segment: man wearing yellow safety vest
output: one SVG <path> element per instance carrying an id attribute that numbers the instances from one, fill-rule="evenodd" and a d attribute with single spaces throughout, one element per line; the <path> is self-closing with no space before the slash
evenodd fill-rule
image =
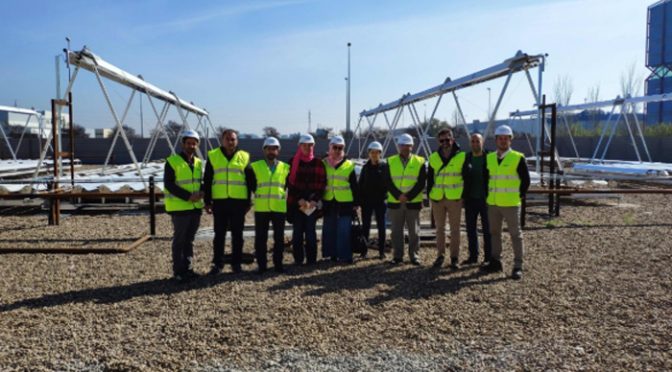
<path id="1" fill-rule="evenodd" d="M 171 155 L 166 160 L 164 175 L 165 211 L 170 215 L 173 226 L 172 252 L 173 272 L 174 279 L 180 282 L 196 278 L 198 274 L 193 271 L 193 242 L 200 223 L 203 205 L 201 187 L 202 161 L 194 155 L 198 146 L 200 138 L 198 133 L 192 130 L 186 130 L 181 133 L 182 141 L 182 151 L 178 154 Z"/>
<path id="2" fill-rule="evenodd" d="M 488 205 L 488 214 L 492 243 L 492 250 L 490 264 L 481 268 L 487 272 L 499 272 L 503 270 L 501 262 L 502 240 L 501 236 L 503 221 L 506 221 L 512 242 L 514 254 L 514 263 L 512 273 L 512 278 L 518 280 L 522 278 L 524 248 L 522 232 L 520 226 L 520 214 L 522 201 L 530 185 L 530 178 L 524 155 L 511 149 L 511 145 L 513 137 L 513 131 L 509 126 L 503 125 L 494 130 L 497 150 L 487 155 L 486 159 L 488 191 L 486 201 Z"/>
<path id="3" fill-rule="evenodd" d="M 324 215 L 322 241 L 322 252 L 323 258 L 329 258 L 333 261 L 339 261 L 349 263 L 353 263 L 353 255 L 351 243 L 351 229 L 353 212 L 358 204 L 358 191 L 357 178 L 355 172 L 355 164 L 344 156 L 345 142 L 343 136 L 337 135 L 330 139 L 328 155 L 323 159 L 326 172 L 327 183 L 323 198 L 323 205 Z"/>
<path id="4" fill-rule="evenodd" d="M 273 252 L 273 258 L 274 270 L 279 273 L 283 272 L 284 230 L 287 207 L 286 192 L 287 180 L 290 170 L 289 164 L 278 160 L 280 148 L 280 143 L 275 137 L 267 137 L 263 144 L 264 159 L 259 160 L 251 164 L 253 172 L 250 182 L 250 188 L 254 193 L 255 239 L 255 253 L 258 266 L 258 273 L 262 274 L 267 271 L 267 242 L 270 222 L 273 227 L 273 237 L 274 241 Z"/>
<path id="5" fill-rule="evenodd" d="M 403 262 L 404 246 L 404 224 L 408 230 L 410 262 L 415 265 L 420 265 L 418 254 L 419 240 L 419 216 L 423 199 L 423 191 L 426 181 L 426 175 L 425 158 L 411 153 L 414 142 L 412 137 L 408 134 L 401 134 L 397 140 L 397 146 L 399 154 L 389 157 L 387 161 L 389 170 L 386 179 L 388 194 L 388 208 L 391 221 L 391 237 L 394 254 L 392 263 L 397 264 Z"/>
<path id="6" fill-rule="evenodd" d="M 450 255 L 451 259 L 450 268 L 458 269 L 460 241 L 460 228 L 463 202 L 464 182 L 466 173 L 465 160 L 465 153 L 460 150 L 454 139 L 452 129 L 444 128 L 438 132 L 437 137 L 439 144 L 439 149 L 430 155 L 428 173 L 427 192 L 432 205 L 432 212 L 436 227 L 437 257 L 434 263 L 434 267 L 441 267 L 444 261 L 446 240 L 445 227 L 447 213 L 450 229 Z"/>
<path id="7" fill-rule="evenodd" d="M 224 264 L 224 248 L 227 229 L 231 232 L 232 251 L 231 262 L 232 270 L 235 274 L 241 271 L 243 240 L 243 233 L 245 217 L 250 208 L 250 190 L 248 182 L 253 172 L 249 164 L 250 154 L 238 148 L 237 132 L 229 128 L 221 133 L 221 146 L 209 152 L 204 176 L 205 208 L 208 213 L 212 213 L 214 217 L 213 259 L 210 275 L 216 275 L 222 271 Z"/>

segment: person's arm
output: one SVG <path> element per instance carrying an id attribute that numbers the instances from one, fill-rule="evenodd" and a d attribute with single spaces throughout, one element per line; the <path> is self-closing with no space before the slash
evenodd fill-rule
<path id="1" fill-rule="evenodd" d="M 528 168 L 526 162 L 526 161 L 523 157 L 518 164 L 517 172 L 521 181 L 520 190 L 520 198 L 524 197 L 528 190 L 531 182 Z"/>
<path id="2" fill-rule="evenodd" d="M 250 201 L 251 199 L 251 194 L 255 192 L 257 187 L 256 178 L 256 176 L 251 165 L 248 164 L 245 168 L 244 170 L 246 182 L 246 184 L 248 191 L 247 200 Z"/>
<path id="3" fill-rule="evenodd" d="M 420 170 L 417 181 L 413 188 L 407 193 L 408 201 L 412 200 L 419 194 L 424 190 L 426 184 L 427 178 L 427 172 L 426 168 L 424 164 L 422 164 Z"/>
<path id="4" fill-rule="evenodd" d="M 389 165 L 383 175 L 384 177 L 384 182 L 386 186 L 387 190 L 397 201 L 402 193 L 401 190 L 396 187 L 393 182 L 391 174 L 390 168 Z"/>
<path id="5" fill-rule="evenodd" d="M 360 205 L 359 190 L 359 186 L 357 180 L 356 172 L 354 170 L 350 173 L 349 178 L 349 180 L 350 188 L 352 192 L 353 196 L 353 203 L 356 207 Z"/>
<path id="6" fill-rule="evenodd" d="M 469 169 L 470 167 L 471 153 L 469 153 L 465 155 L 465 161 L 463 165 L 461 170 L 461 174 L 463 182 L 463 191 L 461 197 L 463 199 L 465 199 L 469 192 L 468 190 L 469 190 L 471 186 L 470 177 L 470 173 Z"/>
<path id="7" fill-rule="evenodd" d="M 327 184 L 326 170 L 322 161 L 316 161 L 317 166 L 315 168 L 315 185 L 314 183 L 315 188 L 312 193 L 310 199 L 316 202 L 322 200 Z"/>
<path id="8" fill-rule="evenodd" d="M 427 188 L 426 190 L 428 198 L 429 198 L 429 194 L 430 194 L 435 182 L 434 175 L 434 171 L 433 167 L 429 166 L 429 169 L 427 173 Z"/>
<path id="9" fill-rule="evenodd" d="M 164 188 L 173 195 L 183 200 L 188 201 L 191 196 L 191 193 L 184 189 L 180 187 L 176 184 L 176 177 L 175 173 L 173 169 L 167 161 L 164 168 Z"/>
<path id="10" fill-rule="evenodd" d="M 209 160 L 206 163 L 205 171 L 203 179 L 202 190 L 204 193 L 204 205 L 212 205 L 212 183 L 214 175 L 214 170 Z"/>

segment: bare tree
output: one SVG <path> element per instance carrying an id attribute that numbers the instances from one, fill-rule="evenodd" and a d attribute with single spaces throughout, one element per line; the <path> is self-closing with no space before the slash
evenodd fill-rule
<path id="1" fill-rule="evenodd" d="M 593 87 L 589 88 L 586 99 L 587 102 L 590 103 L 598 102 L 599 101 L 600 91 L 600 84 L 598 81 Z"/>
<path id="2" fill-rule="evenodd" d="M 555 102 L 562 106 L 566 106 L 570 103 L 574 88 L 571 78 L 567 75 L 557 77 L 553 90 Z"/>
<path id="3" fill-rule="evenodd" d="M 640 95 L 640 90 L 642 85 L 643 79 L 642 75 L 637 73 L 637 64 L 635 60 L 621 75 L 620 81 L 621 87 L 621 91 L 622 97 L 626 98 Z M 638 105 L 634 104 L 628 108 L 628 112 L 636 112 Z"/>
<path id="4" fill-rule="evenodd" d="M 267 138 L 268 137 L 273 137 L 278 138 L 280 137 L 280 133 L 279 132 L 276 128 L 271 126 L 267 126 L 262 129 L 263 137 Z"/>

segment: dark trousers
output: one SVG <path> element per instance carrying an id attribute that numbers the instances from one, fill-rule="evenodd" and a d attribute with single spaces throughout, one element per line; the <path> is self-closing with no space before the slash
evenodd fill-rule
<path id="1" fill-rule="evenodd" d="M 465 201 L 465 210 L 466 226 L 468 239 L 469 257 L 474 259 L 478 258 L 479 245 L 478 242 L 478 231 L 477 227 L 478 217 L 480 214 L 483 233 L 484 247 L 484 261 L 489 261 L 491 256 L 491 238 L 486 201 L 485 199 L 477 199 L 467 198 Z"/>
<path id="2" fill-rule="evenodd" d="M 193 242 L 200 223 L 201 214 L 201 210 L 195 210 L 191 212 L 183 212 L 171 214 L 171 218 L 174 231 L 172 243 L 172 248 L 173 274 L 178 275 L 192 269 L 193 255 Z"/>
<path id="3" fill-rule="evenodd" d="M 213 205 L 214 229 L 215 235 L 213 241 L 213 265 L 219 268 L 223 268 L 224 264 L 224 254 L 225 240 L 227 231 L 231 231 L 232 258 L 231 265 L 235 268 L 240 268 L 242 260 L 243 238 L 244 223 L 247 210 L 247 205 L 237 200 L 223 199 L 225 200 L 214 200 Z"/>
<path id="4" fill-rule="evenodd" d="M 269 212 L 255 212 L 255 254 L 259 269 L 267 269 L 267 245 L 269 226 L 271 222 L 273 229 L 273 237 L 274 241 L 273 250 L 273 262 L 275 268 L 282 268 L 283 255 L 284 251 L 284 235 L 285 213 Z"/>
<path id="5" fill-rule="evenodd" d="M 296 211 L 293 220 L 292 241 L 294 261 L 298 264 L 303 264 L 305 258 L 308 264 L 315 263 L 317 258 L 316 215 L 315 217 L 315 212 L 309 216 L 300 211 Z"/>
<path id="6" fill-rule="evenodd" d="M 378 243 L 379 253 L 383 255 L 386 238 L 386 220 L 385 222 L 386 205 L 384 201 L 383 202 L 372 204 L 362 204 L 362 227 L 364 235 L 368 240 L 370 235 L 371 223 L 374 211 L 375 215 L 378 233 Z"/>
<path id="7" fill-rule="evenodd" d="M 325 258 L 337 259 L 343 262 L 352 262 L 353 256 L 351 242 L 351 237 L 352 215 L 340 215 L 338 205 L 326 211 L 323 218 L 322 241 L 322 256 Z"/>

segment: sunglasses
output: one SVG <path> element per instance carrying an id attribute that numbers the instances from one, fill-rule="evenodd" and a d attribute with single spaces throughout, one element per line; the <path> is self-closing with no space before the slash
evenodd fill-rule
<path id="1" fill-rule="evenodd" d="M 453 139 L 451 138 L 447 138 L 445 139 L 441 139 L 440 138 L 439 143 L 448 143 Z"/>
<path id="2" fill-rule="evenodd" d="M 340 150 L 344 150 L 344 146 L 332 146 L 333 149 L 338 151 Z"/>

